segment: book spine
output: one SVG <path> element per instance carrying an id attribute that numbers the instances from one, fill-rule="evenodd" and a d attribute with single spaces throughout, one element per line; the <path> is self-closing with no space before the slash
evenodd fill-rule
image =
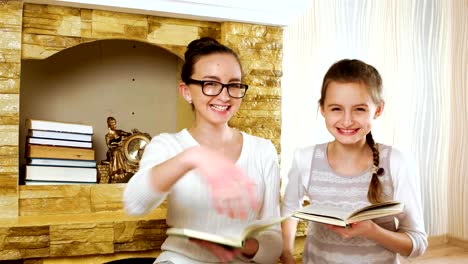
<path id="1" fill-rule="evenodd" d="M 80 168 L 64 167 L 42 166 L 26 165 L 26 174 L 25 180 L 50 181 L 75 182 L 97 182 L 97 170 L 94 168 Z"/>
<path id="2" fill-rule="evenodd" d="M 44 158 L 61 159 L 84 160 L 95 160 L 95 153 L 93 149 L 89 148 L 60 147 L 43 145 L 39 145 L 27 144 L 26 157 L 29 158 Z"/>
<path id="3" fill-rule="evenodd" d="M 45 130 L 52 131 L 69 132 L 78 133 L 93 134 L 93 127 L 88 125 L 79 124 L 73 123 L 67 123 L 50 121 L 40 120 L 34 120 L 28 119 L 26 122 L 26 127 L 30 129 Z"/>
<path id="4" fill-rule="evenodd" d="M 75 141 L 69 140 L 46 139 L 40 138 L 28 137 L 30 138 L 27 138 L 27 143 L 34 144 L 46 145 L 57 146 L 73 147 L 86 148 L 91 148 L 92 146 L 92 142 Z"/>

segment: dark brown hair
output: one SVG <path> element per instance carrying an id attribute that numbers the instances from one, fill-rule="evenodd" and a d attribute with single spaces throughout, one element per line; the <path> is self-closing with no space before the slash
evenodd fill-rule
<path id="1" fill-rule="evenodd" d="M 332 82 L 338 82 L 345 83 L 349 82 L 356 83 L 363 83 L 370 95 L 373 101 L 377 105 L 383 101 L 382 94 L 382 79 L 376 68 L 359 60 L 343 59 L 333 64 L 324 76 L 321 91 L 321 95 L 319 102 L 320 107 L 324 106 L 328 85 Z M 383 192 L 381 183 L 376 172 L 379 170 L 380 156 L 378 148 L 378 144 L 374 140 L 370 131 L 366 136 L 366 142 L 371 148 L 373 155 L 373 171 L 367 196 L 369 201 L 372 203 L 376 203 L 382 201 Z"/>
<path id="2" fill-rule="evenodd" d="M 193 68 L 195 64 L 201 57 L 209 55 L 218 53 L 223 54 L 229 54 L 233 55 L 241 66 L 240 60 L 237 54 L 233 50 L 226 46 L 221 44 L 213 38 L 207 37 L 203 37 L 193 41 L 188 45 L 184 56 L 185 60 L 184 64 L 182 68 L 181 77 L 182 81 L 187 83 L 191 77 L 193 73 Z"/>

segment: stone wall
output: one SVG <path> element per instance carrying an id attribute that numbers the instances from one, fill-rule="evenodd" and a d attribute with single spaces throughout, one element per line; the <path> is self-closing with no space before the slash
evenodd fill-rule
<path id="1" fill-rule="evenodd" d="M 14 217 L 18 215 L 18 145 L 19 123 L 19 98 L 21 55 L 21 36 L 22 14 L 22 3 L 19 1 L 2 1 L 0 4 L 0 217 Z"/>
<path id="2" fill-rule="evenodd" d="M 280 150 L 281 122 L 281 89 L 282 63 L 282 28 L 236 23 L 222 23 L 221 28 L 221 36 L 222 42 L 231 47 L 239 54 L 242 64 L 246 83 L 249 84 L 249 89 L 237 114 L 229 123 L 233 126 L 238 127 L 248 133 L 271 139 L 275 145 L 279 154 Z"/>

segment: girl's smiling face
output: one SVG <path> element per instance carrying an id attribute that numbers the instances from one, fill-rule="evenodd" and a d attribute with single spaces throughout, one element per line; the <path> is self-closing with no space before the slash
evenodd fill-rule
<path id="1" fill-rule="evenodd" d="M 333 81 L 328 84 L 325 97 L 324 104 L 320 108 L 322 115 L 324 116 L 327 129 L 340 144 L 350 144 L 365 143 L 366 136 L 371 130 L 373 122 L 383 111 L 384 103 L 376 104 L 369 93 L 364 83 L 360 82 L 339 82 Z"/>
<path id="2" fill-rule="evenodd" d="M 226 86 L 218 96 L 211 96 L 203 95 L 201 84 L 186 84 L 182 83 L 181 91 L 185 98 L 193 103 L 195 114 L 195 122 L 207 122 L 214 125 L 219 124 L 226 124 L 239 109 L 242 99 L 233 98 L 229 96 Z M 239 63 L 233 55 L 226 53 L 216 53 L 202 57 L 194 64 L 193 73 L 191 78 L 195 80 L 212 81 L 220 82 L 225 84 L 236 83 L 241 83 L 241 79 L 242 75 Z"/>

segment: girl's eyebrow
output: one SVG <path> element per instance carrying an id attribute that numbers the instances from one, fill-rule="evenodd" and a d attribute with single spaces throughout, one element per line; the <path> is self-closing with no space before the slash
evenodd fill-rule
<path id="1" fill-rule="evenodd" d="M 342 105 L 333 103 L 332 104 L 328 104 L 327 107 L 342 107 Z M 368 107 L 368 105 L 366 104 L 358 104 L 356 105 L 351 106 L 353 107 Z"/>
<path id="2" fill-rule="evenodd" d="M 359 104 L 357 105 L 353 106 L 355 107 L 368 107 L 368 105 L 366 104 Z"/>
<path id="3" fill-rule="evenodd" d="M 203 81 L 205 79 L 214 79 L 212 80 L 220 81 L 220 78 L 216 76 L 210 75 L 206 75 L 202 77 Z M 242 81 L 238 78 L 231 78 L 228 82 L 228 83 L 233 82 L 238 82 Z"/>

